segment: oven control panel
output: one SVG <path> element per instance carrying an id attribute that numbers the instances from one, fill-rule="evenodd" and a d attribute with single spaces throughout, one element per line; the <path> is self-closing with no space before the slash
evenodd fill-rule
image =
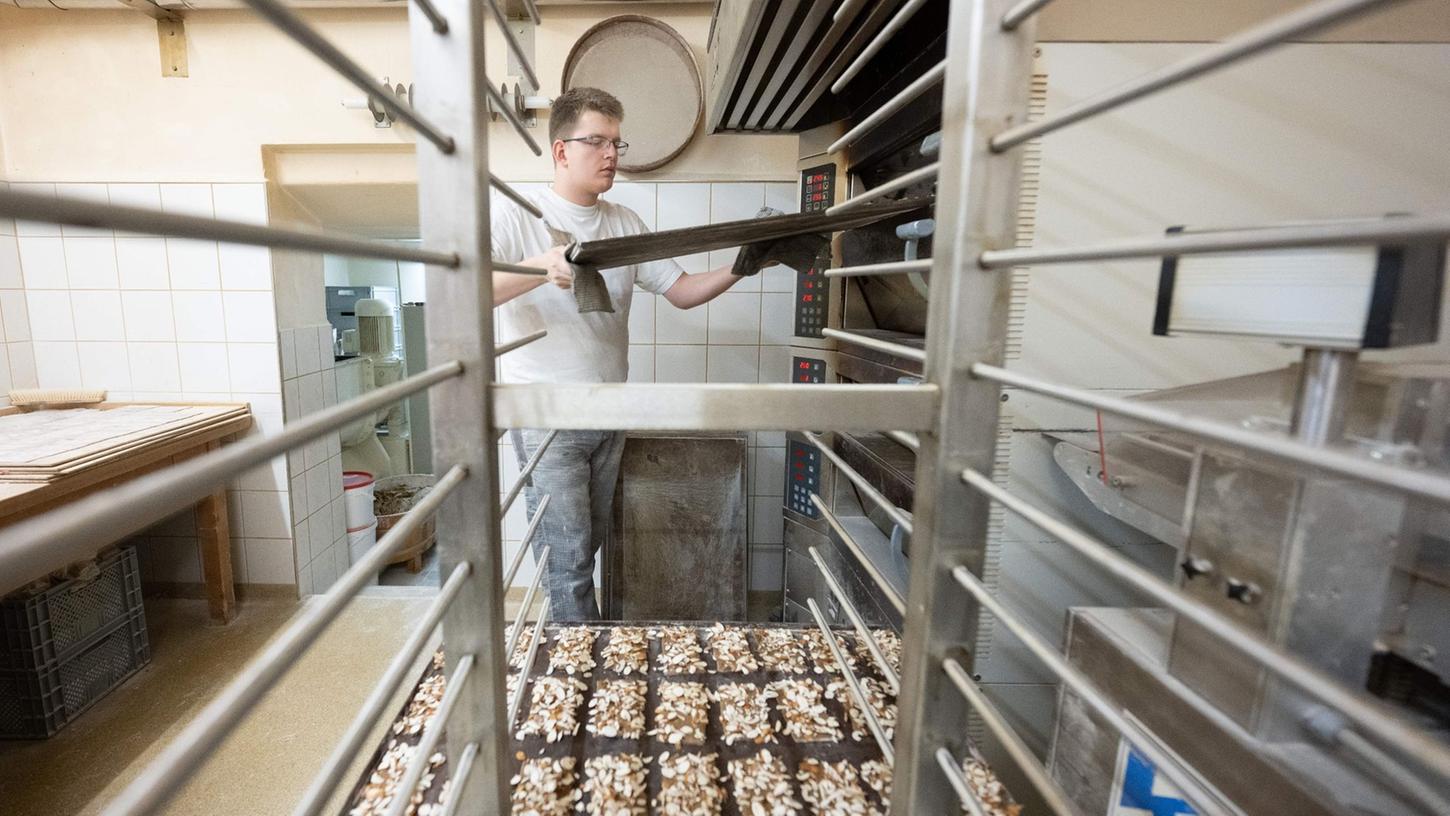
<path id="1" fill-rule="evenodd" d="M 810 498 L 813 493 L 819 493 L 821 478 L 821 452 L 809 442 L 790 439 L 787 446 L 786 499 L 787 509 L 812 519 L 818 518 L 820 514 Z"/>
<path id="2" fill-rule="evenodd" d="M 828 245 L 808 269 L 797 271 L 796 292 L 794 307 L 794 334 L 798 337 L 823 338 L 822 329 L 827 326 L 828 289 L 829 281 L 822 272 L 830 266 L 831 253 Z"/>
<path id="3" fill-rule="evenodd" d="M 794 356 L 792 360 L 791 373 L 791 382 L 799 384 L 824 384 L 826 380 L 826 360 L 808 357 Z"/>
<path id="4" fill-rule="evenodd" d="M 800 212 L 805 213 L 823 212 L 834 203 L 836 179 L 836 164 L 828 163 L 801 171 L 800 199 Z"/>

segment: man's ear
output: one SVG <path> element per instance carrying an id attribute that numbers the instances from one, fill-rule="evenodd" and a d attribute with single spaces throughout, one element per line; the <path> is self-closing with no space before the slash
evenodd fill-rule
<path id="1" fill-rule="evenodd" d="M 551 145 L 551 152 L 553 161 L 555 165 L 566 165 L 566 144 L 561 140 L 555 140 Z"/>

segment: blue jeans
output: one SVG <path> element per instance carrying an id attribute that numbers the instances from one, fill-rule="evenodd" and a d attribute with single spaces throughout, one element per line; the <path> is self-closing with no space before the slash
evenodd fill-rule
<path id="1" fill-rule="evenodd" d="M 600 619 L 593 578 L 595 556 L 611 533 L 612 507 L 625 439 L 625 432 L 560 430 L 531 475 L 531 486 L 525 493 L 528 516 L 532 520 L 542 496 L 550 495 L 550 501 L 532 543 L 536 563 L 545 546 L 551 547 L 545 568 L 543 584 L 549 601 L 552 621 L 583 621 Z M 511 438 L 521 469 L 549 432 L 540 429 L 511 430 Z"/>

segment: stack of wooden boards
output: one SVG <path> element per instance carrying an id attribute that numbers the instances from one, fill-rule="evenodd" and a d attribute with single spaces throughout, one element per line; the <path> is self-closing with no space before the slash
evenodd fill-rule
<path id="1" fill-rule="evenodd" d="M 0 482 L 47 484 L 113 463 L 137 451 L 176 442 L 180 444 L 230 425 L 244 428 L 251 423 L 247 404 L 213 404 L 189 405 L 103 403 L 94 407 L 24 411 L 11 409 L 0 412 Z"/>

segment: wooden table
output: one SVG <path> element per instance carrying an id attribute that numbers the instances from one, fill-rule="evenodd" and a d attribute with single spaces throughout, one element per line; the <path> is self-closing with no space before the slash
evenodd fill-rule
<path id="1" fill-rule="evenodd" d="M 7 482 L 0 476 L 0 528 L 42 513 L 108 488 L 219 448 L 224 438 L 248 430 L 254 424 L 250 414 L 204 430 L 139 448 L 128 455 L 94 468 L 44 484 Z M 212 620 L 227 624 L 236 617 L 235 587 L 232 574 L 227 492 L 223 487 L 196 503 L 194 510 L 198 537 L 201 545 L 202 569 Z M 0 594 L 20 588 L 0 585 Z M 98 542 L 97 552 L 114 542 Z M 56 570 L 68 565 L 56 563 Z"/>

